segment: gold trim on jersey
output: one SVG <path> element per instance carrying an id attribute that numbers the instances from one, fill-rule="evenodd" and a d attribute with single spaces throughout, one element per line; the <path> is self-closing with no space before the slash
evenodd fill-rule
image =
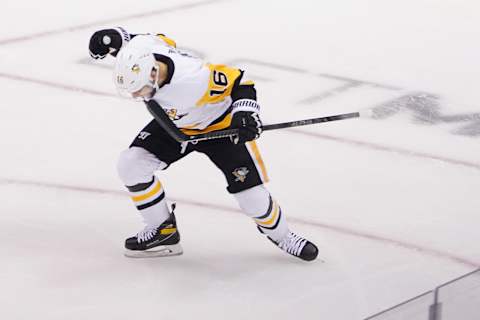
<path id="1" fill-rule="evenodd" d="M 194 135 L 206 133 L 213 131 L 225 129 L 229 127 L 231 123 L 232 116 L 229 112 L 229 114 L 227 114 L 223 120 L 219 122 L 209 126 L 204 129 L 200 130 L 185 128 L 180 128 L 180 130 L 184 133 L 188 135 Z M 192 127 L 194 126 L 196 125 L 192 125 Z"/>
<path id="2" fill-rule="evenodd" d="M 162 34 L 158 34 L 156 35 L 160 38 L 166 43 L 171 46 L 176 48 L 176 42 L 170 38 L 169 38 Z"/>
<path id="3" fill-rule="evenodd" d="M 206 91 L 201 99 L 197 101 L 196 106 L 200 107 L 209 104 L 213 104 L 218 103 L 222 101 L 228 96 L 230 96 L 236 79 L 242 74 L 239 69 L 230 67 L 225 65 L 221 65 L 205 64 L 210 70 L 210 74 L 208 87 Z"/>
<path id="4" fill-rule="evenodd" d="M 254 161 L 257 167 L 257 169 L 260 169 L 261 178 L 264 183 L 267 183 L 269 180 L 267 173 L 266 167 L 262 158 L 258 147 L 255 141 L 249 141 L 251 142 L 247 142 L 247 145 L 251 148 L 249 148 L 253 154 L 254 158 Z"/>

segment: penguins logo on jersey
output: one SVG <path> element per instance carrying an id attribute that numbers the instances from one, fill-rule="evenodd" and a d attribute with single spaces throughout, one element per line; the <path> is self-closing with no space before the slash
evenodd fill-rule
<path id="1" fill-rule="evenodd" d="M 182 118 L 188 114 L 178 114 L 178 110 L 173 108 L 171 109 L 164 109 L 166 113 L 172 121 L 180 120 Z"/>
<path id="2" fill-rule="evenodd" d="M 246 179 L 247 175 L 248 175 L 249 171 L 247 167 L 239 167 L 241 168 L 237 168 L 231 173 L 236 177 L 235 181 L 237 182 L 238 181 L 243 183 Z"/>

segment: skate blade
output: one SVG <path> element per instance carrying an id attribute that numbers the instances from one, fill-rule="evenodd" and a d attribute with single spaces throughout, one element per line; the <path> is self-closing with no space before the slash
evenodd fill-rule
<path id="1" fill-rule="evenodd" d="M 131 258 L 147 258 L 164 257 L 180 255 L 184 252 L 180 244 L 174 244 L 176 245 L 161 246 L 155 247 L 151 249 L 145 250 L 132 250 L 126 249 L 124 253 L 125 256 Z"/>

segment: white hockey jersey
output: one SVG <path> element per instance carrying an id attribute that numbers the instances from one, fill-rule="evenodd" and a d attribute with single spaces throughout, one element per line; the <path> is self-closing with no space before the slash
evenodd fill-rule
<path id="1" fill-rule="evenodd" d="M 229 126 L 231 121 L 231 115 L 226 113 L 232 102 L 230 95 L 235 82 L 240 80 L 243 74 L 241 70 L 223 65 L 215 65 L 206 63 L 201 59 L 177 49 L 174 41 L 162 35 L 137 35 L 129 42 L 129 46 L 135 45 L 151 48 L 155 58 L 168 66 L 168 75 L 166 80 L 152 98 L 163 108 L 177 127 L 187 134 L 196 134 L 223 129 Z"/>

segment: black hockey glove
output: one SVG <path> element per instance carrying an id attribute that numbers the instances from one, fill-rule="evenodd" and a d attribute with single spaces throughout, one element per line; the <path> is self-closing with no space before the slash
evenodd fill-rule
<path id="1" fill-rule="evenodd" d="M 259 138 L 262 131 L 262 123 L 257 112 L 243 111 L 238 111 L 233 114 L 230 129 L 239 129 L 239 134 L 232 138 L 232 142 L 236 144 L 243 144 L 248 141 L 251 141 L 255 139 Z"/>
<path id="2" fill-rule="evenodd" d="M 119 27 L 111 29 L 105 29 L 97 31 L 91 36 L 89 44 L 89 52 L 91 57 L 95 59 L 101 59 L 105 58 L 108 53 L 112 54 L 115 57 L 121 47 L 131 39 L 131 35 L 122 28 Z"/>

